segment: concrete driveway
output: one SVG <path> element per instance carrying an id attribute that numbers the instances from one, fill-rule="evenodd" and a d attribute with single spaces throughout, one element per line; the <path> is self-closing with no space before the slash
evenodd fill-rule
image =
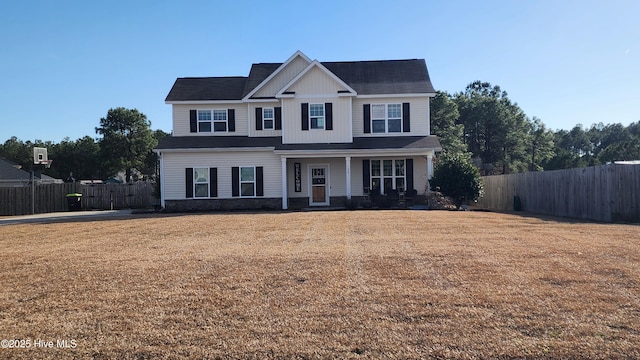
<path id="1" fill-rule="evenodd" d="M 87 220 L 109 217 L 127 216 L 132 214 L 134 210 L 104 210 L 102 211 L 83 211 L 63 212 L 49 213 L 30 215 L 14 216 L 0 217 L 0 226 L 4 225 L 26 223 L 38 223 L 54 221 L 74 220 L 87 218 Z"/>

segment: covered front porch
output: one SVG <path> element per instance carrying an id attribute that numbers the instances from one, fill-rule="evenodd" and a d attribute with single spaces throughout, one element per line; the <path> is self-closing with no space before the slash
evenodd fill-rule
<path id="1" fill-rule="evenodd" d="M 292 209 L 334 207 L 356 207 L 378 195 L 383 196 L 391 193 L 412 191 L 416 194 L 421 195 L 428 191 L 428 179 L 433 175 L 433 150 L 417 151 L 396 150 L 338 151 L 327 150 L 323 151 L 276 151 L 281 158 L 282 184 L 282 209 Z"/>

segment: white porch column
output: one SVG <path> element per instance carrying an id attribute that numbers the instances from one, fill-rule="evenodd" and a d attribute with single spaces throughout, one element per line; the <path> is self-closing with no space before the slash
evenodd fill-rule
<path id="1" fill-rule="evenodd" d="M 161 208 L 165 209 L 165 184 L 164 163 L 163 156 L 162 152 L 158 152 L 159 162 L 159 170 L 160 178 L 159 180 L 161 185 L 160 192 L 160 204 Z"/>
<path id="2" fill-rule="evenodd" d="M 345 157 L 346 169 L 346 192 L 347 200 L 351 200 L 351 159 L 350 155 Z"/>
<path id="3" fill-rule="evenodd" d="M 288 207 L 288 201 L 287 180 L 287 158 L 283 156 L 282 158 L 281 156 L 282 172 L 282 209 L 287 211 Z"/>
<path id="4" fill-rule="evenodd" d="M 427 180 L 430 180 L 433 175 L 433 154 L 429 154 L 426 156 L 427 162 Z"/>

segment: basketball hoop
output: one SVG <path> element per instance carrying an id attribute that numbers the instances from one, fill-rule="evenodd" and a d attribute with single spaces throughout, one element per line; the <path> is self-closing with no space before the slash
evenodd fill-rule
<path id="1" fill-rule="evenodd" d="M 53 161 L 54 160 L 43 160 L 39 162 L 42 166 L 43 164 L 46 169 L 50 168 Z"/>

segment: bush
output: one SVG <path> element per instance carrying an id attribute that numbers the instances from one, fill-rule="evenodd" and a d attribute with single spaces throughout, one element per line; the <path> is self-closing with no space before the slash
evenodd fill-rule
<path id="1" fill-rule="evenodd" d="M 482 189 L 482 184 L 479 172 L 469 157 L 462 154 L 445 154 L 440 157 L 434 170 L 434 174 L 430 181 L 430 186 L 432 191 L 438 191 L 454 200 L 457 207 L 459 207 L 467 201 L 471 201 L 475 200 L 480 196 Z"/>

